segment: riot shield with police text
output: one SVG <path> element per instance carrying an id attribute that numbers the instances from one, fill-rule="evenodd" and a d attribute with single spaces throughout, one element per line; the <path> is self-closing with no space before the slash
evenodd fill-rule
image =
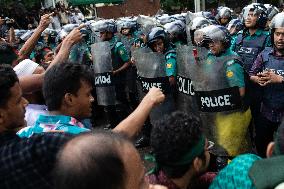
<path id="1" fill-rule="evenodd" d="M 95 75 L 95 82 L 96 90 L 98 105 L 108 106 L 111 105 L 115 105 L 116 101 L 116 95 L 115 88 L 112 77 L 112 71 L 113 71 L 111 55 L 111 50 L 109 42 L 99 42 L 92 45 L 91 48 L 93 60 L 93 67 Z"/>
<path id="2" fill-rule="evenodd" d="M 164 102 L 157 106 L 151 111 L 150 115 L 150 119 L 152 123 L 159 120 L 165 115 L 169 114 L 175 110 L 175 106 L 172 89 L 169 84 L 169 79 L 166 74 L 165 59 L 163 54 L 157 53 L 152 52 L 150 49 L 146 48 L 135 49 L 134 55 L 135 53 L 135 58 L 138 76 L 137 81 L 138 79 L 138 86 L 137 86 L 141 99 L 143 98 L 150 88 L 155 87 L 159 88 L 162 90 L 166 97 Z"/>
<path id="3" fill-rule="evenodd" d="M 177 91 L 178 89 L 177 98 L 177 109 L 183 112 L 197 114 L 199 114 L 192 81 L 191 82 L 190 76 L 190 72 L 191 64 L 195 64 L 196 61 L 194 56 L 195 54 L 195 49 L 191 46 L 182 45 L 177 48 L 177 79 L 176 77 L 177 83 Z"/>
<path id="4" fill-rule="evenodd" d="M 238 86 L 233 86 L 229 84 L 229 79 L 234 76 L 235 73 L 231 70 L 226 68 L 231 64 L 235 64 L 234 59 L 237 58 L 233 55 L 223 56 L 217 57 L 211 54 L 208 54 L 208 50 L 204 48 L 196 47 L 194 51 L 195 57 L 196 57 L 194 63 L 189 64 L 188 72 L 192 81 L 199 110 L 203 125 L 204 131 L 208 139 L 216 143 L 212 151 L 215 155 L 222 156 L 235 156 L 241 153 L 248 152 L 250 146 L 248 138 L 248 127 L 251 118 L 250 111 L 242 108 L 242 101 L 240 95 Z"/>

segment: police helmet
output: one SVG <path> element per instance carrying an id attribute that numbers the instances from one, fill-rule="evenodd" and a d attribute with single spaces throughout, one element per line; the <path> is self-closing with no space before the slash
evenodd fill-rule
<path id="1" fill-rule="evenodd" d="M 197 17 L 193 19 L 189 25 L 190 29 L 191 30 L 195 30 L 200 29 L 207 26 L 212 25 L 212 22 L 209 20 L 203 17 Z"/>
<path id="2" fill-rule="evenodd" d="M 235 32 L 233 33 L 231 33 L 231 35 L 236 33 L 242 30 L 243 30 L 244 26 L 242 22 L 240 21 L 242 20 L 237 19 L 233 19 L 228 23 L 227 28 L 229 32 L 233 27 L 235 28 Z"/>
<path id="3" fill-rule="evenodd" d="M 118 22 L 117 23 L 117 27 L 119 32 L 121 32 L 122 29 L 130 29 L 131 32 L 135 29 L 137 25 L 136 21 L 126 20 L 122 20 Z"/>
<path id="4" fill-rule="evenodd" d="M 161 40 L 166 41 L 167 35 L 165 31 L 162 27 L 156 27 L 152 28 L 150 32 L 147 36 L 147 45 L 150 47 L 153 43 L 159 39 L 163 39 Z"/>
<path id="5" fill-rule="evenodd" d="M 283 28 L 284 28 L 284 12 L 283 12 L 276 14 L 272 20 L 270 24 L 270 29 Z"/>
<path id="6" fill-rule="evenodd" d="M 247 6 L 243 8 L 242 13 L 244 23 L 248 16 L 251 11 L 255 14 L 258 15 L 257 26 L 261 28 L 265 28 L 268 17 L 267 16 L 267 11 L 266 7 L 262 4 L 258 3 L 252 3 L 254 4 L 247 5 Z"/>
<path id="7" fill-rule="evenodd" d="M 230 8 L 226 7 L 223 7 L 220 9 L 219 10 L 216 16 L 215 15 L 216 20 L 220 20 L 222 18 L 226 18 L 230 20 L 232 16 L 232 10 Z"/>
<path id="8" fill-rule="evenodd" d="M 279 13 L 280 12 L 278 8 L 270 4 L 264 4 L 265 8 L 266 6 L 267 12 L 266 10 L 268 19 L 269 20 L 271 21 L 275 15 Z"/>
<path id="9" fill-rule="evenodd" d="M 211 25 L 204 28 L 195 31 L 194 35 L 194 39 L 197 45 L 200 46 L 208 46 L 208 43 L 211 42 L 215 42 L 220 41 L 224 44 L 226 48 L 230 46 L 230 42 L 231 38 L 229 31 L 224 27 L 219 25 Z"/>
<path id="10" fill-rule="evenodd" d="M 115 22 L 112 20 L 100 20 L 98 21 L 93 24 L 92 23 L 93 30 L 94 30 L 98 32 L 107 32 L 116 33 L 117 29 Z"/>
<path id="11" fill-rule="evenodd" d="M 167 32 L 173 35 L 176 34 L 180 34 L 184 32 L 185 32 L 185 23 L 179 20 L 176 20 L 176 21 L 169 23 L 165 24 L 164 27 L 166 31 Z"/>

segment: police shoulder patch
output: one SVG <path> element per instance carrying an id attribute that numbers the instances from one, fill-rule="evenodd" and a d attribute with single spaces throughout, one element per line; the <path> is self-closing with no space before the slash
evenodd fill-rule
<path id="1" fill-rule="evenodd" d="M 172 64 L 167 63 L 166 65 L 168 69 L 172 68 Z"/>
<path id="2" fill-rule="evenodd" d="M 121 55 L 125 54 L 124 50 L 120 50 L 119 53 Z"/>
<path id="3" fill-rule="evenodd" d="M 233 71 L 229 70 L 228 70 L 226 74 L 227 77 L 230 78 L 234 76 L 234 75 Z"/>

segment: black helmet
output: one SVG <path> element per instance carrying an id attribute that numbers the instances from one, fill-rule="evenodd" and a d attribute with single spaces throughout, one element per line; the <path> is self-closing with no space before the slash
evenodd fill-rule
<path id="1" fill-rule="evenodd" d="M 165 31 L 162 27 L 156 27 L 152 28 L 150 32 L 147 36 L 147 44 L 149 47 L 156 41 L 158 40 L 156 39 L 163 39 L 161 40 L 166 41 L 167 39 L 167 35 Z"/>
<path id="2" fill-rule="evenodd" d="M 231 33 L 231 35 L 235 34 L 242 30 L 243 30 L 244 26 L 241 20 L 237 19 L 233 19 L 228 23 L 227 28 L 230 32 L 231 28 L 235 27 L 235 33 Z"/>

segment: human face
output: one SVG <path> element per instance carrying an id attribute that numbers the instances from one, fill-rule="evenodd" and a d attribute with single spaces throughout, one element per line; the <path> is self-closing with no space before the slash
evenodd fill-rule
<path id="1" fill-rule="evenodd" d="M 54 53 L 51 51 L 49 51 L 44 57 L 44 63 L 50 63 L 54 58 Z"/>
<path id="2" fill-rule="evenodd" d="M 258 21 L 258 16 L 256 13 L 255 15 L 253 11 L 249 11 L 249 12 L 246 18 L 245 19 L 245 26 L 248 28 L 254 28 L 256 27 L 257 19 Z"/>
<path id="3" fill-rule="evenodd" d="M 121 30 L 121 33 L 124 35 L 128 35 L 130 33 L 130 29 L 129 28 L 125 28 Z"/>
<path id="4" fill-rule="evenodd" d="M 217 55 L 218 55 L 224 51 L 224 49 L 225 51 L 224 46 L 221 41 L 217 41 L 215 42 L 210 42 L 209 45 L 210 50 L 212 54 L 216 56 Z"/>
<path id="5" fill-rule="evenodd" d="M 11 95 L 9 99 L 5 108 L 0 108 L 0 124 L 4 126 L 0 129 L 5 131 L 14 130 L 18 128 L 24 127 L 26 126 L 25 115 L 25 108 L 28 104 L 28 101 L 24 98 L 22 96 L 22 91 L 18 82 L 16 82 L 14 86 L 10 89 Z"/>
<path id="6" fill-rule="evenodd" d="M 276 30 L 275 28 L 274 37 L 274 44 L 277 50 L 283 51 L 284 49 L 284 28 L 277 28 Z"/>
<path id="7" fill-rule="evenodd" d="M 122 157 L 126 172 L 126 178 L 125 189 L 147 189 L 149 188 L 149 184 L 145 179 L 145 169 L 143 165 L 142 161 L 139 154 L 132 144 L 125 144 L 122 149 Z"/>
<path id="8" fill-rule="evenodd" d="M 220 19 L 220 23 L 221 25 L 225 25 L 228 24 L 229 20 L 228 18 L 224 17 Z"/>
<path id="9" fill-rule="evenodd" d="M 48 34 L 45 34 L 43 37 L 44 42 L 47 43 L 48 43 L 49 38 Z"/>
<path id="10" fill-rule="evenodd" d="M 74 106 L 73 108 L 76 115 L 74 115 L 75 118 L 81 120 L 90 117 L 92 114 L 92 103 L 94 100 L 94 99 L 91 93 L 92 89 L 92 86 L 87 82 L 83 80 L 81 80 L 81 86 L 78 91 L 76 95 L 72 95 L 74 98 Z"/>
<path id="11" fill-rule="evenodd" d="M 162 39 L 157 39 L 153 44 L 153 48 L 155 52 L 163 53 L 165 46 L 164 48 L 164 43 Z"/>

